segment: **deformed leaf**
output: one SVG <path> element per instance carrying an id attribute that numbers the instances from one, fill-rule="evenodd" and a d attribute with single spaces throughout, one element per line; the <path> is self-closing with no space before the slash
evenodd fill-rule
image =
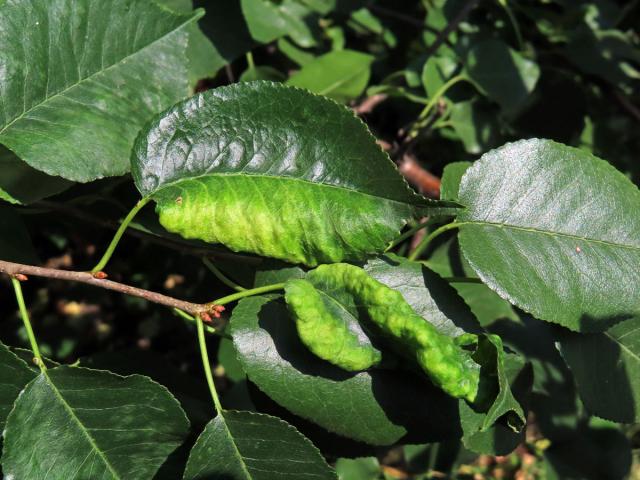
<path id="1" fill-rule="evenodd" d="M 183 236 L 223 244 L 235 251 L 246 251 L 308 265 L 360 259 L 383 249 L 418 208 L 441 207 L 442 203 L 430 202 L 415 195 L 365 127 L 351 112 L 328 99 L 295 88 L 267 82 L 251 82 L 207 91 L 177 105 L 163 114 L 142 131 L 136 143 L 132 167 L 135 182 L 143 196 L 154 196 L 162 226 Z"/>
<path id="2" fill-rule="evenodd" d="M 603 331 L 619 321 L 640 313 L 640 271 L 637 267 L 640 263 L 640 192 L 627 178 L 605 162 L 584 151 L 545 140 L 532 139 L 513 143 L 488 153 L 467 170 L 462 180 L 458 200 L 467 207 L 457 218 L 460 225 L 460 247 L 471 266 L 486 284 L 511 303 L 541 319 L 560 324 L 574 331 Z"/>
<path id="3" fill-rule="evenodd" d="M 457 402 L 417 376 L 398 371 L 373 370 L 356 373 L 346 372 L 315 356 L 300 342 L 294 323 L 289 317 L 286 306 L 282 300 L 265 297 L 251 297 L 241 301 L 232 312 L 231 331 L 240 361 L 250 380 L 275 401 L 295 414 L 311 421 L 334 433 L 374 445 L 390 445 L 408 434 L 419 437 L 419 441 L 436 441 L 459 434 Z"/>
<path id="4" fill-rule="evenodd" d="M 189 423 L 178 403 L 165 388 L 144 377 L 137 375 L 122 377 L 107 372 L 76 367 L 57 367 L 37 376 L 22 392 L 7 420 L 5 431 L 2 461 L 3 473 L 9 478 L 89 478 L 116 479 L 151 478 L 166 459 L 185 439 L 188 433 Z"/>
<path id="5" fill-rule="evenodd" d="M 211 421 L 200 436 L 191 452 L 184 476 L 184 480 L 200 480 L 219 479 L 238 480 L 276 480 L 284 478 L 336 479 L 335 472 L 329 467 L 320 453 L 308 440 L 293 427 L 280 419 L 263 414 L 241 411 L 224 411 Z"/>
<path id="6" fill-rule="evenodd" d="M 621 423 L 640 423 L 640 317 L 635 317 L 615 325 L 605 332 L 595 334 L 569 335 L 561 340 L 562 353 L 575 377 L 580 395 L 585 405 L 590 412 L 601 417 Z"/>
<path id="7" fill-rule="evenodd" d="M 168 107 L 188 94 L 186 47 L 188 36 L 186 28 L 199 14 L 178 15 L 147 0 L 8 0 L 0 3 L 0 102 L 0 141 L 36 170 L 83 183 L 106 176 L 121 175 L 129 170 L 129 157 L 134 138 L 141 126 L 154 114 Z"/>

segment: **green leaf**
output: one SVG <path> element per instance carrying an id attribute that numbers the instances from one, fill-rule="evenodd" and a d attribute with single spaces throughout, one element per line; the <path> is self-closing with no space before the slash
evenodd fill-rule
<path id="1" fill-rule="evenodd" d="M 327 53 L 304 65 L 300 71 L 292 76 L 286 84 L 307 89 L 315 93 L 327 96 L 341 102 L 346 102 L 355 98 L 362 94 L 368 84 L 374 56 L 351 50 L 341 50 Z"/>
<path id="2" fill-rule="evenodd" d="M 561 339 L 562 353 L 575 377 L 580 395 L 585 405 L 590 412 L 601 417 L 621 423 L 640 423 L 640 317 L 635 317 L 615 325 L 605 332 L 594 334 L 573 334 Z"/>
<path id="3" fill-rule="evenodd" d="M 2 174 L 0 178 L 0 199 L 15 204 L 29 204 L 58 193 L 59 193 L 74 184 L 60 177 L 50 176 L 45 174 L 31 167 L 20 159 L 8 149 L 0 145 L 0 170 Z"/>
<path id="4" fill-rule="evenodd" d="M 237 358 L 237 353 L 232 341 L 227 338 L 221 338 L 218 350 L 218 363 L 223 367 L 227 378 L 234 382 L 238 382 L 244 380 L 246 376 Z"/>
<path id="5" fill-rule="evenodd" d="M 495 343 L 495 335 L 484 338 L 484 346 L 481 342 L 479 350 L 486 349 L 486 353 L 495 356 L 496 366 L 492 367 L 496 372 L 499 391 L 488 412 L 477 412 L 465 402 L 459 402 L 461 423 L 464 432 L 463 442 L 466 447 L 478 453 L 494 455 L 504 455 L 515 449 L 524 439 L 525 432 L 523 428 L 526 418 L 522 404 L 525 404 L 530 391 L 533 378 L 531 366 L 520 356 L 503 352 L 500 344 Z"/>
<path id="6" fill-rule="evenodd" d="M 6 419 L 20 393 L 23 389 L 36 375 L 29 367 L 26 363 L 9 350 L 4 344 L 0 343 L 0 431 L 4 430 Z"/>
<path id="7" fill-rule="evenodd" d="M 7 420 L 4 436 L 2 463 L 4 475 L 10 478 L 87 478 L 117 479 L 151 478 L 165 460 L 187 437 L 189 423 L 178 403 L 165 388 L 142 376 L 121 377 L 107 372 L 74 367 L 59 367 L 40 374 L 22 392 Z"/>
<path id="8" fill-rule="evenodd" d="M 339 458 L 336 462 L 335 468 L 340 480 L 377 480 L 380 478 L 381 470 L 377 457 L 364 457 L 355 459 L 345 458 Z"/>
<path id="9" fill-rule="evenodd" d="M 316 357 L 300 342 L 294 323 L 289 317 L 285 304 L 277 298 L 251 297 L 241 301 L 232 312 L 231 331 L 240 361 L 250 380 L 275 401 L 297 415 L 312 421 L 332 432 L 374 445 L 390 445 L 410 432 L 424 441 L 434 441 L 459 434 L 457 422 L 457 402 L 434 387 L 427 381 L 406 372 L 377 370 L 355 373 L 346 372 Z"/>
<path id="10" fill-rule="evenodd" d="M 635 214 L 640 208 L 640 192 L 629 180 L 607 163 L 583 151 L 545 140 L 534 139 L 510 144 L 486 154 L 465 173 L 460 188 L 459 201 L 468 207 L 456 219 L 461 223 L 459 238 L 461 249 L 472 267 L 486 284 L 511 303 L 541 319 L 556 323 L 576 331 L 603 331 L 621 320 L 640 313 L 640 290 L 636 286 L 640 280 L 640 218 Z"/>
<path id="11" fill-rule="evenodd" d="M 518 110 L 524 103 L 529 95 L 534 89 L 540 75 L 540 69 L 534 61 L 526 59 L 519 53 L 511 49 L 502 41 L 495 39 L 489 39 L 475 45 L 467 54 L 466 70 L 471 80 L 489 97 L 498 103 L 507 114 L 511 114 Z"/>
<path id="12" fill-rule="evenodd" d="M 274 68 L 270 66 L 254 66 L 256 67 L 246 69 L 239 78 L 239 82 L 250 82 L 260 80 L 279 81 L 283 81 L 287 78 L 283 73 Z"/>
<path id="13" fill-rule="evenodd" d="M 421 75 L 421 81 L 426 93 L 429 98 L 433 97 L 438 91 L 454 73 L 458 66 L 456 59 L 448 56 L 437 56 L 433 55 L 428 58 L 423 67 Z"/>
<path id="14" fill-rule="evenodd" d="M 230 480 L 274 480 L 286 478 L 336 479 L 335 472 L 328 466 L 318 450 L 301 434 L 293 427 L 280 419 L 263 414 L 240 411 L 224 411 L 211 421 L 200 436 L 192 450 L 187 465 L 183 480 L 204 480 L 222 478 Z"/>
<path id="15" fill-rule="evenodd" d="M 0 77 L 0 141 L 35 169 L 71 180 L 85 182 L 106 176 L 120 175 L 129 171 L 129 157 L 134 138 L 141 126 L 154 114 L 166 108 L 187 95 L 187 61 L 185 55 L 188 34 L 185 28 L 197 15 L 180 16 L 147 0 L 9 0 L 0 5 L 0 49 L 3 53 Z"/>
<path id="16" fill-rule="evenodd" d="M 440 193 L 441 199 L 456 201 L 458 197 L 459 188 L 462 177 L 467 170 L 472 164 L 471 162 L 465 161 L 451 163 L 445 166 L 442 176 Z"/>
<path id="17" fill-rule="evenodd" d="M 11 208 L 0 205 L 0 259 L 2 260 L 34 265 L 39 263 L 38 257 L 36 253 L 29 234 L 20 216 Z"/>
<path id="18" fill-rule="evenodd" d="M 420 205 L 444 205 L 422 199 L 413 193 L 364 125 L 348 110 L 325 98 L 294 88 L 267 82 L 252 82 L 210 90 L 177 105 L 160 116 L 142 131 L 136 143 L 132 168 L 135 183 L 143 196 L 154 196 L 161 225 L 184 236 L 222 244 L 235 251 L 246 251 L 308 265 L 337 262 L 344 259 L 357 260 L 384 249 Z"/>
<path id="19" fill-rule="evenodd" d="M 191 85 L 195 86 L 198 80 L 209 77 L 213 77 L 219 68 L 226 63 L 220 56 L 217 50 L 211 42 L 204 34 L 196 23 L 192 23 L 187 28 L 189 35 L 188 45 L 186 53 L 189 60 L 189 80 Z M 190 14 L 193 10 L 192 0 L 153 0 L 157 3 L 165 6 L 180 14 Z"/>
<path id="20" fill-rule="evenodd" d="M 450 108 L 451 112 L 449 121 L 448 121 L 460 140 L 463 144 L 465 149 L 468 153 L 479 154 L 496 145 L 496 138 L 498 138 L 499 125 L 496 120 L 496 112 L 488 109 L 478 101 L 455 102 Z"/>
<path id="21" fill-rule="evenodd" d="M 305 19 L 311 12 L 308 8 L 294 0 L 284 0 L 278 3 L 267 0 L 241 0 L 242 9 L 247 25 L 252 37 L 260 43 L 268 43 L 283 36 L 288 35 L 302 47 L 310 47 L 316 45 L 313 35 Z"/>
<path id="22" fill-rule="evenodd" d="M 278 48 L 280 51 L 282 53 L 293 62 L 300 66 L 303 66 L 311 62 L 316 58 L 313 54 L 299 48 L 294 45 L 290 42 L 284 38 L 280 38 L 277 43 Z"/>

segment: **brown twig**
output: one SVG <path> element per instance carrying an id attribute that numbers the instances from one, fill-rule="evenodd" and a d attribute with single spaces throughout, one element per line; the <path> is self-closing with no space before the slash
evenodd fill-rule
<path id="1" fill-rule="evenodd" d="M 426 54 L 428 58 L 435 53 L 443 43 L 447 41 L 450 34 L 457 29 L 459 25 L 478 4 L 480 0 L 470 0 L 464 5 L 458 13 L 451 21 L 438 35 L 434 41 L 427 50 Z"/>
<path id="2" fill-rule="evenodd" d="M 441 180 L 439 178 L 423 168 L 415 158 L 414 156 L 409 153 L 405 153 L 399 166 L 399 170 L 408 181 L 417 187 L 420 192 L 432 198 L 439 198 L 440 194 Z"/>
<path id="3" fill-rule="evenodd" d="M 141 298 L 154 303 L 178 309 L 205 320 L 219 316 L 219 308 L 211 304 L 198 304 L 177 299 L 155 292 L 100 278 L 96 278 L 93 274 L 86 272 L 68 271 L 21 264 L 0 260 L 0 273 L 4 273 L 16 278 L 26 280 L 25 275 L 84 283 L 97 287 L 114 291 Z"/>

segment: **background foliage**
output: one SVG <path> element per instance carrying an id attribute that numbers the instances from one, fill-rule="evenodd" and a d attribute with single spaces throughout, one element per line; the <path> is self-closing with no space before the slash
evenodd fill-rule
<path id="1" fill-rule="evenodd" d="M 90 270 L 121 220 L 140 197 L 129 172 L 129 156 L 141 127 L 146 133 L 152 116 L 197 92 L 254 80 L 269 80 L 306 89 L 348 106 L 360 117 L 415 189 L 430 198 L 463 201 L 494 196 L 507 186 L 514 198 L 493 216 L 515 215 L 521 185 L 578 184 L 570 201 L 553 195 L 553 187 L 534 201 L 530 217 L 552 233 L 572 222 L 562 212 L 576 214 L 606 242 L 566 249 L 527 238 L 500 238 L 497 255 L 484 248 L 498 233 L 476 224 L 440 236 L 421 253 L 422 268 L 395 257 L 370 261 L 365 268 L 374 278 L 401 291 L 414 310 L 445 328 L 474 324 L 501 336 L 507 348 L 501 375 L 502 408 L 491 421 L 418 381 L 413 372 L 378 370 L 347 376 L 303 348 L 292 325 L 281 323 L 285 305 L 266 294 L 248 299 L 235 308 L 229 329 L 207 339 L 224 414 L 213 417 L 195 341 L 195 327 L 166 309 L 144 301 L 77 284 L 31 278 L 23 287 L 43 356 L 65 365 L 42 379 L 30 361 L 29 344 L 7 277 L 0 278 L 1 341 L 0 350 L 0 421 L 5 429 L 2 468 L 20 478 L 37 478 L 52 465 L 33 461 L 33 453 L 52 447 L 48 460 L 69 451 L 82 452 L 77 464 L 68 462 L 56 478 L 67 478 L 84 468 L 114 478 L 265 478 L 259 472 L 287 471 L 288 462 L 307 462 L 315 477 L 332 478 L 331 464 L 341 479 L 420 478 L 638 478 L 640 341 L 637 318 L 612 318 L 607 330 L 589 328 L 615 300 L 620 311 L 638 305 L 637 254 L 626 257 L 625 240 L 638 242 L 637 190 L 603 163 L 593 163 L 589 152 L 608 161 L 636 185 L 640 183 L 640 33 L 640 1 L 504 0 L 242 0 L 235 2 L 219 0 L 82 0 L 87 18 L 99 20 L 96 29 L 68 36 L 68 18 L 83 23 L 71 0 L 0 0 L 0 259 L 72 270 Z M 167 233 L 150 207 L 137 216 L 108 267 L 109 278 L 185 299 L 208 300 L 233 292 L 200 260 L 204 255 L 242 287 L 261 286 L 301 276 L 300 269 Z M 540 146 L 539 162 L 519 164 L 507 155 L 488 170 L 472 169 L 461 185 L 460 178 L 481 155 L 506 143 L 535 136 L 578 147 L 571 168 L 558 168 L 555 159 L 569 155 L 554 144 Z M 576 255 L 590 246 L 611 261 L 583 266 L 594 275 L 574 281 L 571 301 L 548 302 L 547 265 L 575 265 Z M 353 175 L 354 191 L 377 194 L 381 210 L 390 195 L 409 204 L 415 199 L 391 173 L 385 189 L 364 187 L 372 156 L 339 165 L 342 175 Z M 491 268 L 504 259 L 523 276 L 506 301 L 492 290 Z M 155 445 L 131 452 L 142 424 L 151 426 Z M 260 117 L 253 104 L 229 111 L 239 123 Z M 526 249 L 547 251 L 546 263 L 516 261 Z M 101 401 L 120 413 L 106 417 L 81 413 Z M 502 414 L 519 414 L 528 420 L 525 430 L 510 429 Z M 354 135 L 350 144 L 332 146 L 336 157 L 371 139 Z M 399 244 L 394 253 L 405 257 L 420 240 L 420 234 Z M 57 439 L 54 426 L 73 424 L 79 434 Z M 441 277 L 475 277 L 478 271 L 486 284 L 443 281 Z M 132 174 L 141 192 L 152 192 L 140 168 Z M 319 100 L 306 114 L 321 117 L 331 109 Z M 314 131 L 318 145 L 331 141 L 333 131 Z M 242 239 L 262 240 L 247 220 Z M 224 470 L 210 461 L 223 450 L 229 461 Z M 268 440 L 276 438 L 295 446 L 285 452 Z M 283 116 L 299 111 L 283 97 Z M 458 221 L 480 222 L 472 210 Z M 264 448 L 257 448 L 250 438 L 265 438 Z M 437 419 L 459 417 L 456 427 Z M 152 149 L 136 146 L 139 159 Z M 79 388 L 91 393 L 89 399 L 73 392 Z M 403 204 L 393 213 L 402 216 L 409 207 Z M 557 292 L 569 279 L 559 275 Z M 221 195 L 212 179 L 211 196 Z M 390 261 L 401 265 L 389 275 Z M 100 441 L 87 442 L 84 431 Z M 264 115 L 280 114 L 273 106 Z"/>

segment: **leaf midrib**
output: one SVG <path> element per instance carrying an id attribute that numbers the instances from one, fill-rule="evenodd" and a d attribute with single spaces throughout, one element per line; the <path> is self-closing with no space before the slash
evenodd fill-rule
<path id="1" fill-rule="evenodd" d="M 603 245 L 609 247 L 622 248 L 640 252 L 640 246 L 631 245 L 620 243 L 616 243 L 609 241 L 560 232 L 556 232 L 530 227 L 526 227 L 497 222 L 466 220 L 457 223 L 461 227 L 467 225 L 490 226 L 498 228 L 504 228 L 531 233 L 535 233 L 555 237 L 564 238 Z"/>
<path id="2" fill-rule="evenodd" d="M 405 202 L 393 199 L 383 196 L 378 196 L 374 194 L 350 188 L 343 187 L 320 182 L 315 182 L 305 179 L 287 176 L 278 176 L 261 174 L 243 173 L 207 173 L 201 175 L 188 177 L 164 184 L 161 188 L 145 195 L 145 198 L 154 196 L 166 189 L 173 187 L 180 187 L 180 184 L 192 181 L 197 181 L 207 177 L 237 177 L 245 179 L 250 179 L 261 178 L 282 181 L 287 181 L 298 182 L 314 186 L 329 188 L 370 197 L 377 200 L 382 200 L 405 206 L 418 207 L 424 206 L 417 202 L 421 200 L 428 203 L 436 202 L 425 198 L 422 199 L 416 195 L 416 203 Z M 430 205 L 435 208 L 455 208 L 438 205 Z M 412 195 L 411 191 L 407 188 L 407 194 Z"/>
<path id="3" fill-rule="evenodd" d="M 89 433 L 75 413 L 68 404 L 58 389 L 53 381 L 46 372 L 41 373 L 46 379 L 48 384 L 56 396 L 62 403 L 63 407 L 77 424 L 82 432 L 89 442 L 91 447 L 96 451 L 112 475 L 117 479 L 121 479 L 121 478 L 102 451 L 95 442 L 93 438 Z"/>
<path id="4" fill-rule="evenodd" d="M 184 28 L 203 15 L 196 11 L 188 18 L 176 28 L 170 31 L 149 43 L 140 49 L 122 58 L 115 63 L 93 73 L 73 84 L 50 96 L 47 96 L 38 103 L 23 112 L 4 126 L 0 131 L 0 136 L 17 122 L 21 120 L 35 110 L 40 108 L 54 99 L 64 95 L 67 92 L 85 83 L 102 74 L 122 65 L 125 61 L 134 57 L 146 51 L 165 39 L 169 36 Z M 174 14 L 178 16 L 185 17 L 187 15 Z"/>

